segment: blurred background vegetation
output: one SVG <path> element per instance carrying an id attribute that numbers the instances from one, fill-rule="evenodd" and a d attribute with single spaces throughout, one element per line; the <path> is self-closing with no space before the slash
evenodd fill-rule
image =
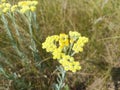
<path id="1" fill-rule="evenodd" d="M 20 43 L 15 33 L 15 29 L 14 29 L 10 19 L 8 23 L 18 47 L 24 54 L 28 61 L 25 61 L 28 63 L 23 63 L 22 60 L 12 47 L 11 42 L 7 35 L 4 27 L 2 22 L 0 20 L 0 78 L 0 90 L 52 90 L 52 86 L 56 79 L 57 72 L 54 72 L 56 66 L 60 64 L 52 59 L 52 55 L 43 50 L 41 46 L 42 43 L 45 39 L 48 36 L 56 34 L 65 33 L 67 34 L 70 31 L 76 31 L 80 32 L 84 36 L 89 37 L 89 43 L 84 47 L 84 52 L 76 55 L 75 59 L 81 62 L 82 70 L 75 73 L 67 72 L 66 78 L 65 83 L 66 81 L 66 87 L 62 90 L 114 90 L 114 80 L 112 72 L 116 68 L 120 68 L 120 0 L 38 0 L 39 2 L 36 13 L 37 13 L 37 18 L 38 28 L 34 30 L 34 21 L 33 24 L 33 29 L 34 39 L 37 46 L 38 54 L 38 58 L 39 59 L 35 60 L 32 54 L 30 47 L 29 48 L 30 42 L 30 38 L 27 25 L 25 21 L 24 17 L 17 14 L 15 16 L 17 25 L 20 32 L 22 39 Z M 15 3 L 22 0 L 9 0 L 10 3 Z M 117 77 L 120 77 L 118 74 Z"/>

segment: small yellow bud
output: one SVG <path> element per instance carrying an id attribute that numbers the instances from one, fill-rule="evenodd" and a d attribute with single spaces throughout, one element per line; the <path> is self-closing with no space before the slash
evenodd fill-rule
<path id="1" fill-rule="evenodd" d="M 3 13 L 5 13 L 9 11 L 9 7 L 8 9 L 7 7 L 3 9 Z"/>
<path id="2" fill-rule="evenodd" d="M 20 1 L 19 3 L 18 1 L 18 6 L 22 6 L 20 7 L 24 6 L 28 6 L 28 5 L 27 1 Z"/>
<path id="3" fill-rule="evenodd" d="M 36 7 L 35 6 L 31 6 L 30 9 L 33 13 L 36 9 Z"/>
<path id="4" fill-rule="evenodd" d="M 13 5 L 11 8 L 11 11 L 14 12 L 17 8 L 18 6 L 17 5 Z"/>
<path id="5" fill-rule="evenodd" d="M 6 0 L 1 0 L 1 2 L 6 2 Z"/>
<path id="6" fill-rule="evenodd" d="M 8 3 L 7 3 L 4 5 L 8 8 L 10 8 L 12 6 Z"/>
<path id="7" fill-rule="evenodd" d="M 0 9 L 4 6 L 0 5 Z"/>
<path id="8" fill-rule="evenodd" d="M 38 3 L 38 1 L 32 1 L 34 5 L 37 5 Z"/>
<path id="9" fill-rule="evenodd" d="M 25 13 L 31 9 L 27 6 L 23 7 L 20 11 L 21 13 Z"/>

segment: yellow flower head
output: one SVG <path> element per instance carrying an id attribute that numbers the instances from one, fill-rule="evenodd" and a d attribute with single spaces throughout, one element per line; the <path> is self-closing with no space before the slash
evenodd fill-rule
<path id="1" fill-rule="evenodd" d="M 28 6 L 29 4 L 29 2 L 27 1 L 20 1 L 19 3 L 18 1 L 18 6 L 23 7 L 24 6 Z"/>
<path id="2" fill-rule="evenodd" d="M 75 59 L 71 56 L 75 54 L 74 53 L 82 52 L 83 50 L 83 48 L 85 44 L 86 43 L 88 42 L 88 38 L 86 37 L 82 37 L 78 32 L 74 32 L 70 31 L 69 34 L 70 35 L 63 34 L 50 36 L 46 38 L 45 42 L 42 44 L 42 48 L 45 49 L 46 49 L 47 52 L 51 52 L 53 56 L 53 59 L 57 59 L 59 63 L 63 66 L 64 70 L 69 71 L 76 72 L 76 71 L 81 69 L 80 63 L 74 60 Z M 71 41 L 72 40 L 74 41 Z"/>
<path id="3" fill-rule="evenodd" d="M 53 55 L 53 59 L 59 59 L 57 60 L 61 59 L 64 54 L 63 52 L 62 54 L 62 50 L 59 48 L 58 48 L 54 50 L 52 54 Z"/>
<path id="4" fill-rule="evenodd" d="M 0 9 L 2 9 L 3 5 L 0 4 Z"/>
<path id="5" fill-rule="evenodd" d="M 74 52 L 78 53 L 83 51 L 83 46 L 86 45 L 84 44 L 88 42 L 88 38 L 84 37 L 79 37 L 79 38 L 75 44 L 74 44 L 73 48 L 72 48 Z"/>
<path id="6" fill-rule="evenodd" d="M 7 1 L 5 0 L 1 0 L 2 3 Z"/>
<path id="7" fill-rule="evenodd" d="M 36 9 L 36 7 L 34 6 L 30 6 L 30 9 L 33 13 Z"/>
<path id="8" fill-rule="evenodd" d="M 59 43 L 60 47 L 62 48 L 69 45 L 68 35 L 64 34 L 60 34 L 60 38 Z"/>
<path id="9" fill-rule="evenodd" d="M 37 5 L 38 3 L 38 1 L 32 1 L 32 5 Z"/>
<path id="10" fill-rule="evenodd" d="M 75 31 L 70 31 L 69 33 L 70 39 L 70 43 L 74 43 L 81 35 L 81 34 Z"/>
<path id="11" fill-rule="evenodd" d="M 5 3 L 5 6 L 8 8 L 12 7 L 11 6 L 11 4 L 7 3 Z"/>
<path id="12" fill-rule="evenodd" d="M 57 50 L 56 42 L 58 41 L 59 37 L 60 36 L 55 35 L 53 36 L 47 37 L 45 41 L 42 45 L 42 48 L 47 50 L 47 52 L 53 52 L 56 48 Z"/>
<path id="13" fill-rule="evenodd" d="M 9 11 L 9 8 L 5 7 L 7 8 L 5 8 L 2 10 L 4 14 L 5 13 Z"/>
<path id="14" fill-rule="evenodd" d="M 80 63 L 75 61 L 71 63 L 71 68 L 69 69 L 73 72 L 77 72 L 76 71 L 81 69 Z"/>
<path id="15" fill-rule="evenodd" d="M 19 2 L 18 3 L 18 7 L 20 8 L 20 12 L 23 13 L 25 13 L 29 11 L 34 12 L 36 10 L 36 6 L 38 3 L 38 1 L 21 1 Z"/>
<path id="16" fill-rule="evenodd" d="M 69 35 L 71 38 L 76 37 L 80 37 L 81 35 L 81 34 L 75 31 L 71 31 L 70 30 Z"/>
<path id="17" fill-rule="evenodd" d="M 12 13 L 13 12 L 17 10 L 18 9 L 18 5 L 13 5 L 11 8 Z"/>
<path id="18" fill-rule="evenodd" d="M 6 13 L 10 11 L 11 4 L 7 3 L 3 2 L 5 3 L 1 3 L 0 6 L 0 13 L 3 14 L 1 13 Z"/>
<path id="19" fill-rule="evenodd" d="M 70 55 L 64 55 L 62 59 L 60 60 L 59 61 L 59 62 L 67 72 L 68 71 L 76 72 L 76 71 L 81 69 L 81 67 L 79 63 L 79 62 L 74 61 L 74 58 L 69 56 Z"/>
<path id="20" fill-rule="evenodd" d="M 20 8 L 20 12 L 23 13 L 24 13 L 30 10 L 31 9 L 27 6 L 24 6 L 21 10 Z"/>

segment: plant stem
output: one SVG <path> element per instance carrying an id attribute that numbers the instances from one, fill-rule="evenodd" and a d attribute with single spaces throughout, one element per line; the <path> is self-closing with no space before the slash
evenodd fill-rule
<path id="1" fill-rule="evenodd" d="M 72 54 L 71 53 L 72 47 L 73 47 L 73 43 L 71 44 L 70 45 L 70 49 L 69 47 L 68 55 Z"/>
<path id="2" fill-rule="evenodd" d="M 14 39 L 8 24 L 8 22 L 4 15 L 5 14 L 2 14 L 2 18 L 1 19 L 3 23 L 7 33 L 11 41 L 12 45 L 12 46 L 16 51 L 20 57 L 22 57 L 22 53 L 21 52 L 17 47 L 17 45 Z"/>
<path id="3" fill-rule="evenodd" d="M 13 25 L 16 31 L 16 36 L 17 34 L 18 38 L 20 38 L 21 41 L 20 35 L 17 24 L 16 23 L 14 13 L 9 13 L 9 15 L 13 23 Z"/>
<path id="4" fill-rule="evenodd" d="M 60 90 L 64 87 L 65 83 L 64 84 L 65 76 L 66 72 L 62 66 L 58 66 L 60 67 L 57 67 L 57 69 L 59 72 L 57 80 L 57 84 L 55 84 L 54 90 Z"/>
<path id="5" fill-rule="evenodd" d="M 30 48 L 32 49 L 33 56 L 35 60 L 38 60 L 39 59 L 38 55 L 38 51 L 36 47 L 36 44 L 33 38 L 33 34 L 32 23 L 32 12 L 30 12 L 27 14 L 28 20 L 28 22 L 29 32 L 31 40 L 31 44 Z M 35 16 L 34 17 L 35 19 Z M 36 23 L 36 25 L 37 25 L 37 24 Z"/>

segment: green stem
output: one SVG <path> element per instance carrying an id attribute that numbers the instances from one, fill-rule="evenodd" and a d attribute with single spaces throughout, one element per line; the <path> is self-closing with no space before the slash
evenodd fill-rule
<path id="1" fill-rule="evenodd" d="M 14 13 L 12 14 L 13 13 L 9 13 L 9 15 L 13 23 L 13 25 L 15 28 L 17 36 L 20 38 L 20 34 L 18 28 L 18 27 L 15 20 Z"/>
<path id="2" fill-rule="evenodd" d="M 13 37 L 10 30 L 8 26 L 8 23 L 4 15 L 3 14 L 1 19 L 3 23 L 7 33 L 10 39 L 10 40 L 14 41 Z"/>
<path id="3" fill-rule="evenodd" d="M 8 24 L 8 22 L 4 15 L 5 14 L 2 14 L 2 18 L 1 19 L 3 23 L 7 33 L 11 41 L 12 45 L 12 46 L 16 51 L 20 57 L 22 57 L 22 53 L 20 51 L 17 47 L 17 45 L 14 39 Z"/>
<path id="4" fill-rule="evenodd" d="M 73 52 L 70 56 L 74 56 L 76 53 L 77 52 Z"/>
<path id="5" fill-rule="evenodd" d="M 37 13 L 33 12 L 33 20 L 35 27 L 38 32 L 39 28 L 37 21 L 36 14 Z"/>
<path id="6" fill-rule="evenodd" d="M 72 50 L 73 44 L 74 43 L 70 44 L 70 49 L 69 47 L 68 55 L 70 55 Z"/>
<path id="7" fill-rule="evenodd" d="M 60 67 L 57 67 L 57 69 L 59 72 L 57 80 L 57 84 L 55 84 L 54 90 L 60 90 L 64 87 L 65 83 L 64 84 L 65 76 L 66 72 L 62 66 L 58 66 Z"/>
<path id="8" fill-rule="evenodd" d="M 28 24 L 29 30 L 31 41 L 31 47 L 30 48 L 32 49 L 33 57 L 36 59 L 34 60 L 38 60 L 38 52 L 36 46 L 36 44 L 33 38 L 33 34 L 32 23 L 32 12 L 29 12 L 28 16 L 27 14 L 28 20 Z"/>

